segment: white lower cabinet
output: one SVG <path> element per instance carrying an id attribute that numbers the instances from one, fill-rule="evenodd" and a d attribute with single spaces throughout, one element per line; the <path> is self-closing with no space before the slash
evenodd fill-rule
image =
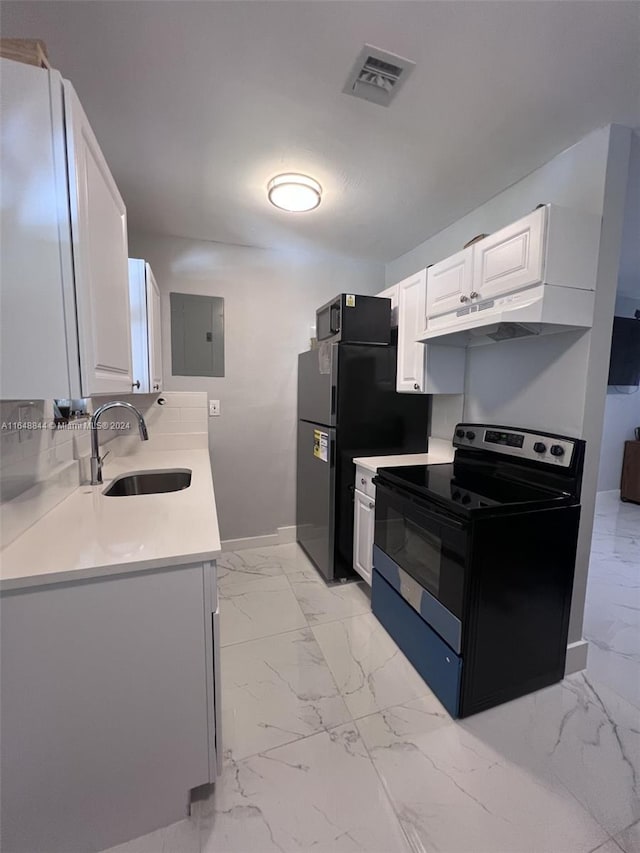
<path id="1" fill-rule="evenodd" d="M 374 532 L 375 508 L 375 499 L 356 489 L 354 493 L 354 531 L 353 564 L 354 569 L 370 586 L 372 578 L 372 567 Z"/>
<path id="2" fill-rule="evenodd" d="M 210 562 L 24 588 L 1 595 L 0 701 L 3 743 L 1 812 L 4 849 L 13 853 L 100 851 L 187 817 L 190 789 L 215 782 L 221 758 L 219 657 L 215 563 Z"/>

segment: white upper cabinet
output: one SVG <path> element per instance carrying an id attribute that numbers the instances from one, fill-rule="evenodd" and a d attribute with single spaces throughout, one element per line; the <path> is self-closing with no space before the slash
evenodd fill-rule
<path id="1" fill-rule="evenodd" d="M 82 107 L 71 84 L 64 81 L 64 94 L 69 174 L 70 208 L 82 384 L 83 396 L 131 392 L 132 374 L 129 299 L 127 225 L 125 206 Z"/>
<path id="2" fill-rule="evenodd" d="M 74 90 L 57 72 L 1 59 L 1 112 L 3 197 L 0 295 L 2 302 L 2 359 L 1 392 L 4 399 L 51 399 L 131 392 L 132 385 L 126 209 Z"/>
<path id="3" fill-rule="evenodd" d="M 473 246 L 471 246 L 428 268 L 427 273 L 426 314 L 427 318 L 454 311 L 469 300 L 472 289 L 473 263 Z"/>
<path id="4" fill-rule="evenodd" d="M 147 277 L 147 296 L 149 339 L 150 379 L 151 391 L 154 392 L 163 390 L 162 366 L 161 323 L 161 300 L 158 286 L 148 263 L 146 267 Z"/>
<path id="5" fill-rule="evenodd" d="M 475 245 L 474 262 L 473 280 L 477 294 L 473 298 L 486 299 L 518 290 L 541 283 L 544 279 L 544 243 L 547 208 L 541 207 L 522 219 L 485 238 Z M 471 295 L 471 287 L 467 293 Z"/>
<path id="6" fill-rule="evenodd" d="M 424 328 L 428 293 L 427 270 L 422 270 L 395 285 L 398 295 L 398 329 L 396 391 L 403 393 L 444 394 L 455 394 L 462 393 L 464 389 L 466 358 L 464 351 L 453 347 L 446 347 L 422 344 L 416 340 Z"/>
<path id="7" fill-rule="evenodd" d="M 398 312 L 399 292 L 398 285 L 394 285 L 375 295 L 381 298 L 389 298 L 391 301 L 391 328 L 398 328 Z"/>
<path id="8" fill-rule="evenodd" d="M 2 59 L 0 65 L 0 172 L 2 176 L 0 279 L 0 390 L 4 399 L 46 399 L 52 397 L 80 397 L 80 383 L 77 350 L 74 365 L 68 361 L 67 336 L 76 336 L 68 209 L 64 136 L 54 134 L 54 128 L 63 127 L 63 107 L 59 80 L 52 80 L 49 73 L 33 66 Z M 70 299 L 72 313 L 67 317 L 65 309 L 66 296 Z M 52 97 L 52 84 L 56 81 L 58 98 Z"/>
<path id="9" fill-rule="evenodd" d="M 154 393 L 162 390 L 161 320 L 160 307 L 160 292 L 149 264 L 140 259 L 129 259 L 129 286 L 131 313 L 131 341 L 133 361 L 133 390 L 138 393 Z"/>
<path id="10" fill-rule="evenodd" d="M 422 270 L 398 283 L 398 350 L 396 388 L 400 392 L 423 393 L 424 373 L 424 346 L 415 342 L 424 325 L 426 288 L 426 270 Z"/>
<path id="11" fill-rule="evenodd" d="M 577 328 L 588 328 L 592 325 L 601 222 L 600 217 L 577 210 L 548 204 L 537 208 L 524 217 L 428 269 L 425 326 L 417 338 L 427 343 L 448 336 L 448 345 L 472 346 L 523 335 L 546 334 Z M 503 323 L 497 338 L 481 330 Z"/>

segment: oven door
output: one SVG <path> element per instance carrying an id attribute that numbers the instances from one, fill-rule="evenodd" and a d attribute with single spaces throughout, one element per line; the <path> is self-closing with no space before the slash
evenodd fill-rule
<path id="1" fill-rule="evenodd" d="M 376 485 L 375 531 L 374 536 L 374 566 L 379 572 L 456 652 L 460 652 L 465 573 L 469 536 L 468 523 L 448 514 L 436 506 L 413 497 L 408 493 L 378 480 Z"/>

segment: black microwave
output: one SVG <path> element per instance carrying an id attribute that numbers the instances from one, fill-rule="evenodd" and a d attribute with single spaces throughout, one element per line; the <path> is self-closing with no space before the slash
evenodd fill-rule
<path id="1" fill-rule="evenodd" d="M 352 294 L 341 294 L 317 310 L 316 315 L 316 337 L 319 342 L 331 340 L 333 342 L 374 344 L 385 345 L 390 343 L 391 335 L 391 300 L 387 298 Z"/>

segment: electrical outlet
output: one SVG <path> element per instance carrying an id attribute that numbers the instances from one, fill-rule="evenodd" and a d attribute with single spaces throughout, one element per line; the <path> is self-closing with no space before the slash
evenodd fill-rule
<path id="1" fill-rule="evenodd" d="M 220 416 L 220 400 L 209 400 L 209 417 L 216 417 Z"/>

